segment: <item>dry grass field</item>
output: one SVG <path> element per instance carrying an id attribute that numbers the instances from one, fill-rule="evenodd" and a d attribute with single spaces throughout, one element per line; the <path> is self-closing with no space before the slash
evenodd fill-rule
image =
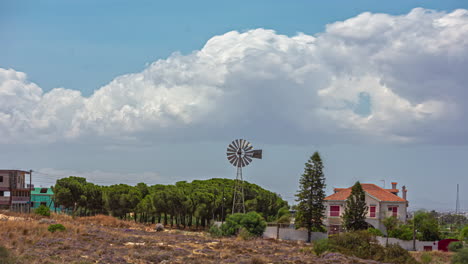
<path id="1" fill-rule="evenodd" d="M 79 263 L 83 264 L 90 263 L 377 263 L 377 262 L 348 257 L 335 253 L 330 253 L 320 257 L 315 256 L 310 249 L 310 245 L 300 242 L 281 241 L 261 239 L 243 240 L 239 238 L 214 238 L 203 232 L 190 232 L 178 230 L 166 230 L 162 232 L 154 232 L 154 226 L 147 226 L 106 216 L 85 217 L 73 219 L 69 216 L 53 215 L 45 220 L 38 216 L 32 215 L 18 215 L 3 212 L 0 218 L 0 245 L 10 252 L 11 257 L 0 261 L 0 263 Z M 52 233 L 48 231 L 49 221 L 54 221 L 65 226 L 66 230 L 62 232 L 58 231 Z"/>

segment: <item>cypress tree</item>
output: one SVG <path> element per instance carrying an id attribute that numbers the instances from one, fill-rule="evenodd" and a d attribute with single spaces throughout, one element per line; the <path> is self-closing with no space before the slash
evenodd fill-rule
<path id="1" fill-rule="evenodd" d="M 368 209 L 365 199 L 365 193 L 361 185 L 358 180 L 354 185 L 351 190 L 351 194 L 346 201 L 345 211 L 343 215 L 343 219 L 346 230 L 353 231 L 367 229 L 368 225 L 366 221 L 365 221 Z"/>
<path id="2" fill-rule="evenodd" d="M 298 204 L 296 218 L 295 222 L 297 227 L 305 227 L 308 232 L 308 243 L 311 239 L 311 232 L 315 231 L 320 232 L 325 230 L 323 224 L 322 220 L 324 217 L 325 207 L 324 203 L 325 193 L 324 189 L 325 187 L 325 179 L 323 171 L 323 164 L 320 156 L 318 152 L 315 152 L 305 165 L 304 173 L 302 175 L 300 179 L 300 185 L 298 193 L 296 195 Z"/>

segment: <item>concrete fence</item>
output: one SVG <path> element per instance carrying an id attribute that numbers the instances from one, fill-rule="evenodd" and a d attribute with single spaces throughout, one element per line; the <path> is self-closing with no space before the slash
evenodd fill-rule
<path id="1" fill-rule="evenodd" d="M 434 251 L 438 250 L 438 241 L 421 241 L 417 240 L 415 241 L 416 251 Z M 414 249 L 412 240 L 408 241 L 406 240 L 402 240 L 394 238 L 388 238 L 388 244 L 397 244 L 399 245 L 403 248 L 410 251 L 413 251 Z M 382 237 L 376 236 L 377 240 L 381 245 L 385 246 L 387 242 L 387 238 L 386 237 Z"/>
<path id="2" fill-rule="evenodd" d="M 276 239 L 278 238 L 283 240 L 306 241 L 307 241 L 307 231 L 305 230 L 297 230 L 293 228 L 285 228 L 281 227 L 279 228 L 276 226 L 267 226 L 265 231 L 263 235 L 264 238 L 272 238 Z M 312 232 L 311 239 L 312 241 L 317 240 L 324 238 L 328 238 L 326 233 L 316 232 Z"/>

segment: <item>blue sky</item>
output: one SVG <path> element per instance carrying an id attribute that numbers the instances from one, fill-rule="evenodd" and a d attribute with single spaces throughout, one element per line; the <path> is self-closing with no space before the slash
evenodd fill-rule
<path id="1" fill-rule="evenodd" d="M 36 184 L 52 184 L 56 178 L 73 174 L 104 184 L 120 181 L 133 184 L 139 181 L 172 183 L 178 180 L 234 176 L 235 170 L 224 158 L 224 148 L 233 139 L 243 137 L 264 150 L 264 159 L 246 168 L 246 178 L 278 193 L 292 201 L 304 163 L 314 150 L 320 151 L 325 161 L 329 194 L 333 187 L 345 187 L 357 180 L 379 184 L 396 181 L 407 186 L 413 208 L 448 209 L 454 207 L 456 182 L 461 184 L 461 206 L 468 209 L 467 176 L 466 106 L 464 102 L 466 77 L 462 72 L 468 55 L 464 25 L 467 15 L 453 10 L 468 8 L 467 1 L 239 1 L 232 2 L 196 1 L 1 1 L 0 6 L 0 70 L 0 136 L 2 147 L 0 166 L 6 168 L 35 169 Z M 415 11 L 418 6 L 428 10 Z M 401 47 L 390 47 L 403 42 Z M 240 105 L 243 111 L 234 111 Z"/>

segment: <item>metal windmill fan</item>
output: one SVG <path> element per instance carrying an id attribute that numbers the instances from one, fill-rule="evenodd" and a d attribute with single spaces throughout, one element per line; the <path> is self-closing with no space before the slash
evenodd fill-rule
<path id="1" fill-rule="evenodd" d="M 244 197 L 244 193 L 242 173 L 242 168 L 250 164 L 253 158 L 262 159 L 262 150 L 253 150 L 253 146 L 246 140 L 242 139 L 236 139 L 228 146 L 227 151 L 227 157 L 230 163 L 236 167 L 237 167 L 237 174 L 235 183 L 234 188 L 232 213 L 240 212 L 245 213 Z"/>

